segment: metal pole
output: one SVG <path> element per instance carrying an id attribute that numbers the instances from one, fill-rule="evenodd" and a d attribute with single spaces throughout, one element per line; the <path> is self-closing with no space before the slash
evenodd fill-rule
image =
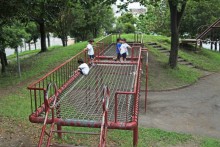
<path id="1" fill-rule="evenodd" d="M 19 58 L 18 47 L 16 47 L 16 55 L 17 59 L 18 73 L 19 77 L 21 77 L 21 73 L 20 62 Z"/>
<path id="2" fill-rule="evenodd" d="M 147 106 L 147 102 L 148 88 L 148 51 L 146 51 L 147 55 L 146 56 L 146 79 L 145 83 L 146 81 L 145 86 L 145 114 L 146 112 Z"/>

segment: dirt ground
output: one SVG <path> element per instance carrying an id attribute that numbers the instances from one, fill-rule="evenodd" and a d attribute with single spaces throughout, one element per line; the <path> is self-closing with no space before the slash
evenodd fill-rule
<path id="1" fill-rule="evenodd" d="M 147 111 L 146 115 L 143 111 L 143 105 L 141 105 L 141 111 L 139 118 L 139 122 L 140 126 L 145 127 L 150 127 L 159 128 L 164 130 L 180 132 L 212 137 L 220 138 L 220 89 L 219 91 L 220 83 L 220 73 L 216 73 L 202 79 L 195 84 L 189 87 L 183 89 L 171 91 L 163 92 L 150 92 L 148 98 Z M 142 96 L 141 104 L 144 99 Z"/>

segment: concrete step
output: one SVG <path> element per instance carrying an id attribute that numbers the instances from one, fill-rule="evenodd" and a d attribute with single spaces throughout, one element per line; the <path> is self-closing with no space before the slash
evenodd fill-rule
<path id="1" fill-rule="evenodd" d="M 157 43 L 151 42 L 146 43 L 149 45 L 157 45 Z"/>
<path id="2" fill-rule="evenodd" d="M 161 48 L 156 48 L 159 50 L 167 50 L 167 49 L 160 47 Z"/>
<path id="3" fill-rule="evenodd" d="M 170 56 L 170 52 L 164 52 L 162 53 L 166 55 L 166 56 Z"/>
<path id="4" fill-rule="evenodd" d="M 162 48 L 162 46 L 158 45 L 152 45 L 152 47 L 157 48 Z"/>
<path id="5" fill-rule="evenodd" d="M 182 58 L 178 58 L 178 62 L 181 62 L 186 61 L 186 60 Z"/>
<path id="6" fill-rule="evenodd" d="M 185 61 L 181 61 L 183 62 L 179 62 L 179 64 L 184 65 L 194 65 L 192 63 Z"/>
<path id="7" fill-rule="evenodd" d="M 161 53 L 170 53 L 170 51 L 168 50 L 160 50 Z"/>

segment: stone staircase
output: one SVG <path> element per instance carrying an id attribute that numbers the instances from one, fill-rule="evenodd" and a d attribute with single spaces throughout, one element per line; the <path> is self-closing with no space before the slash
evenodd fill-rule
<path id="1" fill-rule="evenodd" d="M 198 66 L 192 65 L 194 64 L 190 62 L 179 56 L 178 57 L 178 64 L 180 64 L 186 66 L 190 68 L 193 68 L 203 73 L 203 76 L 206 76 L 212 74 L 212 72 L 207 71 L 197 67 Z M 169 57 L 170 53 L 170 51 L 165 48 L 164 49 L 161 45 L 157 45 L 159 44 L 153 42 L 149 42 L 148 44 L 147 42 L 147 45 L 153 47 L 153 48 L 158 50 L 160 52 L 164 54 L 168 57 Z"/>
<path id="2" fill-rule="evenodd" d="M 170 51 L 165 48 L 164 48 L 160 45 L 156 44 L 158 43 L 151 42 L 146 44 L 154 48 L 155 49 L 156 49 L 160 52 L 164 54 L 169 57 L 170 53 Z M 178 62 L 179 64 L 187 66 L 191 68 L 196 68 L 196 66 L 192 63 L 186 60 L 179 56 L 178 57 Z"/>

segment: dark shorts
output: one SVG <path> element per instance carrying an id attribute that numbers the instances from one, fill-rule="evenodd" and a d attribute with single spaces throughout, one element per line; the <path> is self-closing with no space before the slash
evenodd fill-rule
<path id="1" fill-rule="evenodd" d="M 79 68 L 79 72 L 83 75 L 84 75 L 82 71 L 83 70 Z"/>
<path id="2" fill-rule="evenodd" d="M 117 59 L 120 60 L 121 54 L 119 53 L 117 53 Z"/>
<path id="3" fill-rule="evenodd" d="M 123 57 L 123 59 L 126 59 L 127 54 L 125 53 L 121 54 L 121 57 Z"/>
<path id="4" fill-rule="evenodd" d="M 93 55 L 89 55 L 90 60 L 91 59 L 94 59 L 95 56 Z"/>

